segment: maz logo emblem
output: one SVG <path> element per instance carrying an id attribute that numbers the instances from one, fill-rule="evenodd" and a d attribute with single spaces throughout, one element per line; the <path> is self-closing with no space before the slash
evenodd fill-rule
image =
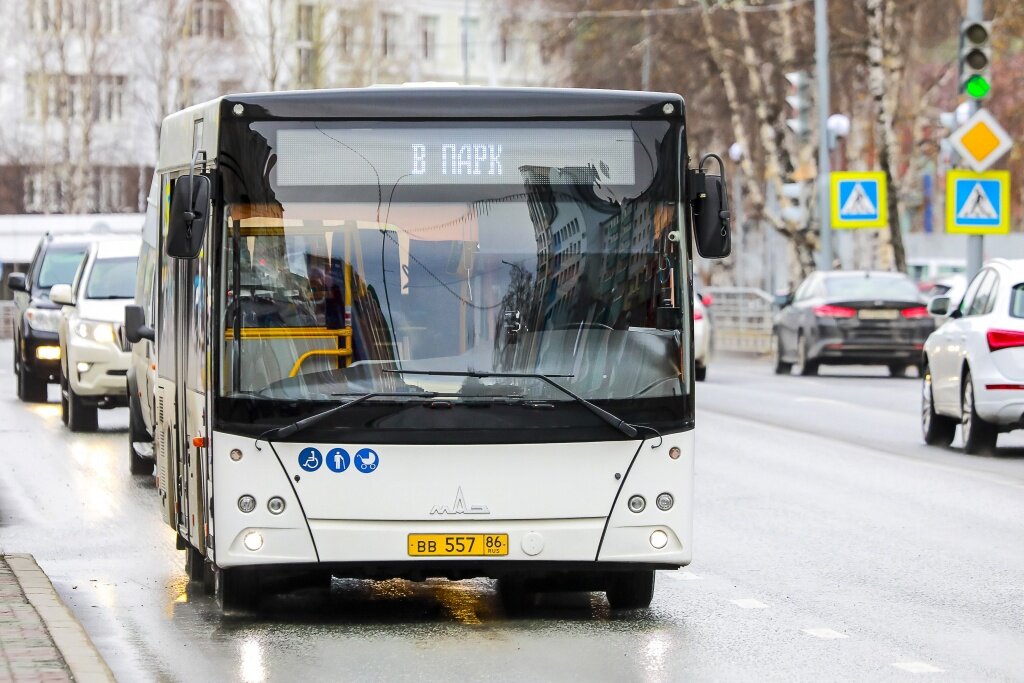
<path id="1" fill-rule="evenodd" d="M 470 515 L 486 515 L 490 514 L 489 508 L 484 505 L 467 505 L 465 499 L 461 486 L 457 490 L 456 498 L 451 506 L 445 505 L 434 505 L 430 511 L 431 515 L 453 515 L 457 514 Z"/>

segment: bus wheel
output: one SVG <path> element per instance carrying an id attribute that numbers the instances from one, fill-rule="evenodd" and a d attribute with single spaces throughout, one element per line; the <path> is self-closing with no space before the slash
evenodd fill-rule
<path id="1" fill-rule="evenodd" d="M 133 411 L 130 410 L 129 415 L 128 445 L 129 465 L 129 470 L 132 475 L 152 475 L 155 461 L 139 455 L 135 447 L 136 442 L 148 441 L 147 436 L 144 429 L 140 429 Z"/>
<path id="2" fill-rule="evenodd" d="M 232 568 L 215 568 L 214 590 L 216 599 L 222 610 L 245 610 L 254 607 L 259 597 L 259 576 L 256 568 L 244 567 L 236 567 Z"/>
<path id="3" fill-rule="evenodd" d="M 185 567 L 187 576 L 191 582 L 204 582 L 206 578 L 206 563 L 205 556 L 196 548 L 191 543 L 187 543 Z"/>
<path id="4" fill-rule="evenodd" d="M 606 592 L 610 607 L 614 610 L 644 609 L 650 606 L 653 597 L 655 581 L 655 575 L 653 570 L 629 572 L 613 578 L 613 582 Z"/>

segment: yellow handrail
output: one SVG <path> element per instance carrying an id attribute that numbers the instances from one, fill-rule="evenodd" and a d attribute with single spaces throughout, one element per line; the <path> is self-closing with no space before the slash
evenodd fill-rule
<path id="1" fill-rule="evenodd" d="M 269 328 L 257 328 L 250 327 L 241 329 L 241 339 L 275 339 L 286 338 L 290 339 L 327 338 L 338 338 L 349 337 L 353 334 L 351 328 L 328 329 L 315 327 Z M 225 339 L 233 339 L 233 330 L 227 329 L 225 333 Z"/>
<path id="2" fill-rule="evenodd" d="M 308 358 L 314 356 L 331 356 L 341 358 L 347 357 L 352 355 L 352 350 L 348 348 L 342 348 L 338 349 L 321 349 L 308 351 L 301 355 L 293 366 L 289 375 L 290 378 L 295 377 L 298 373 L 304 361 Z"/>

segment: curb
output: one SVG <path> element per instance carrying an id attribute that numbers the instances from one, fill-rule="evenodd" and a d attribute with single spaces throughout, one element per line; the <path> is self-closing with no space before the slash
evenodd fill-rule
<path id="1" fill-rule="evenodd" d="M 108 666 L 88 636 L 82 625 L 60 598 L 47 575 L 40 568 L 31 554 L 9 554 L 4 557 L 31 605 L 37 612 L 77 683 L 110 683 L 116 680 Z"/>

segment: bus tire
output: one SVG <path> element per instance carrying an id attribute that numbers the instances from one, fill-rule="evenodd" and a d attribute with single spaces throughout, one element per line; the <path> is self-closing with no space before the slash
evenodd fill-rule
<path id="1" fill-rule="evenodd" d="M 137 442 L 150 441 L 144 430 L 137 423 L 137 419 L 134 411 L 130 409 L 129 414 L 128 447 L 129 463 L 129 470 L 132 475 L 145 475 L 153 473 L 154 461 L 148 458 L 140 456 L 137 452 L 134 444 Z"/>
<path id="2" fill-rule="evenodd" d="M 186 549 L 185 569 L 190 582 L 205 582 L 206 578 L 206 560 L 204 554 L 188 542 Z"/>
<path id="3" fill-rule="evenodd" d="M 642 571 L 629 572 L 613 578 L 611 586 L 606 591 L 607 599 L 612 610 L 622 610 L 645 609 L 649 607 L 653 598 L 655 582 L 655 574 L 653 570 L 640 570 Z"/>
<path id="4" fill-rule="evenodd" d="M 235 567 L 231 568 L 215 568 L 214 591 L 216 599 L 222 610 L 245 610 L 254 607 L 259 597 L 259 576 L 256 568 L 244 567 Z"/>

